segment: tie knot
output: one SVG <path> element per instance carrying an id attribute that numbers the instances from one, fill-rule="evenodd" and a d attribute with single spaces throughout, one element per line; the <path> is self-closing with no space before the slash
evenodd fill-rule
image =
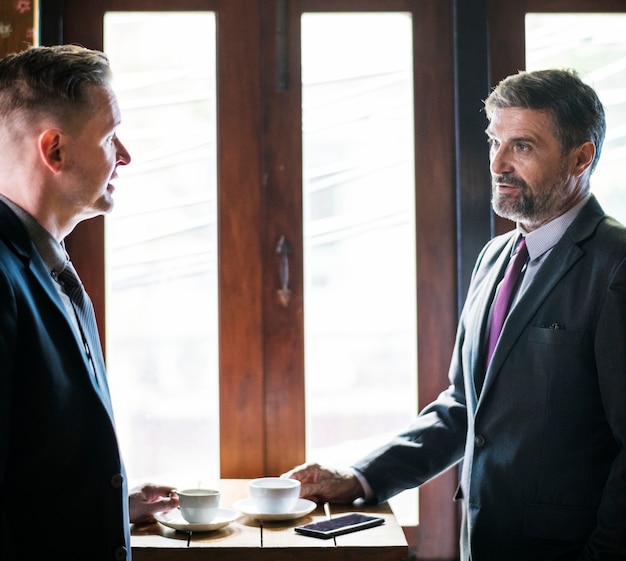
<path id="1" fill-rule="evenodd" d="M 82 284 L 75 270 L 70 262 L 68 262 L 65 267 L 57 276 L 58 281 L 59 281 L 68 295 L 74 300 L 80 303 L 82 302 Z"/>
<path id="2" fill-rule="evenodd" d="M 519 275 L 519 273 L 526 263 L 529 257 L 528 251 L 525 238 L 523 236 L 518 243 L 514 255 L 512 259 L 510 268 L 516 270 L 515 275 Z"/>

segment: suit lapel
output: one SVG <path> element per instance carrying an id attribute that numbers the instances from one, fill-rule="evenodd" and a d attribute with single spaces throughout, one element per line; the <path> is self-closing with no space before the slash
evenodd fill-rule
<path id="1" fill-rule="evenodd" d="M 19 219 L 15 214 L 4 202 L 0 201 L 0 232 L 6 243 L 26 266 L 48 296 L 56 305 L 60 312 L 67 320 L 67 312 L 52 278 L 47 268 Z M 113 413 L 101 349 L 98 340 L 97 352 L 94 351 L 94 358 L 97 380 L 91 374 L 92 369 L 82 349 L 82 343 L 77 340 L 84 358 L 86 370 L 89 374 L 90 382 L 102 401 L 113 423 Z M 74 331 L 73 326 L 67 326 Z"/>
<path id="2" fill-rule="evenodd" d="M 0 200 L 0 232 L 5 242 L 12 250 L 37 280 L 49 297 L 57 306 L 62 313 L 65 314 L 65 310 L 60 300 L 52 279 L 43 261 L 37 251 L 20 220 L 16 215 L 5 203 Z"/>

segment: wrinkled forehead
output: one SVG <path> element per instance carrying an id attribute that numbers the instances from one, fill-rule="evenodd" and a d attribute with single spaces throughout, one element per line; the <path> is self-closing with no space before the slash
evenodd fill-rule
<path id="1" fill-rule="evenodd" d="M 519 107 L 508 107 L 504 108 L 497 108 L 492 112 L 486 133 L 491 136 L 499 136 L 503 135 L 507 136 L 522 137 L 528 136 L 543 137 L 547 135 L 557 138 L 555 123 L 552 114 L 548 111 L 531 109 Z"/>

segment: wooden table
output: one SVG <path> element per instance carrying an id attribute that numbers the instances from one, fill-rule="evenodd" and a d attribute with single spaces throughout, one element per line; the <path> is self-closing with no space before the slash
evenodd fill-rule
<path id="1" fill-rule="evenodd" d="M 362 561 L 408 561 L 408 545 L 403 532 L 387 503 L 380 505 L 330 505 L 331 517 L 353 511 L 372 513 L 383 517 L 386 521 L 383 525 L 326 540 L 300 535 L 293 530 L 295 526 L 311 522 L 325 520 L 327 516 L 322 505 L 308 515 L 295 520 L 281 521 L 261 521 L 242 515 L 229 525 L 211 532 L 197 533 L 180 532 L 157 523 L 146 525 L 132 525 L 131 530 L 131 542 L 134 561 L 192 561 L 199 560 L 222 561 L 316 561 L 323 560 Z M 247 480 L 226 480 L 220 482 L 221 507 L 230 508 L 237 500 L 247 498 Z"/>

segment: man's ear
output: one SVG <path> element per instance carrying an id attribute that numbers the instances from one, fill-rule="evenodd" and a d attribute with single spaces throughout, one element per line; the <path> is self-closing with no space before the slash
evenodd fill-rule
<path id="1" fill-rule="evenodd" d="M 59 171 L 63 163 L 64 157 L 63 135 L 59 130 L 53 129 L 47 129 L 39 136 L 39 153 L 42 161 L 50 170 L 55 172 Z"/>
<path id="2" fill-rule="evenodd" d="M 576 148 L 576 153 L 575 168 L 574 172 L 576 175 L 580 175 L 591 166 L 595 156 L 596 151 L 594 143 L 588 140 Z"/>

